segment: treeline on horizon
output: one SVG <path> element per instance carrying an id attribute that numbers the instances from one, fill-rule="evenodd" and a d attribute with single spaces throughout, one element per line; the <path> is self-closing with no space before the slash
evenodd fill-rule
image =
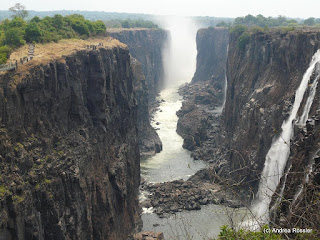
<path id="1" fill-rule="evenodd" d="M 256 16 L 254 16 L 250 14 L 249 14 L 244 17 L 236 17 L 233 23 L 230 22 L 228 23 L 224 21 L 219 22 L 216 26 L 219 27 L 233 27 L 239 25 L 243 25 L 249 27 L 283 27 L 287 26 L 290 27 L 307 26 L 311 26 L 320 27 L 320 18 L 313 18 L 313 17 L 303 20 L 299 20 L 287 18 L 284 16 L 278 16 L 277 18 L 269 17 L 264 17 L 264 16 L 260 14 Z"/>
<path id="2" fill-rule="evenodd" d="M 127 18 L 129 19 L 117 19 L 105 20 L 103 21 L 105 24 L 107 28 L 159 28 L 159 26 L 151 21 L 149 20 L 137 19 L 133 19 Z"/>
<path id="3" fill-rule="evenodd" d="M 12 50 L 21 46 L 27 43 L 39 43 L 56 42 L 62 39 L 78 38 L 85 39 L 90 37 L 104 34 L 106 31 L 106 25 L 101 21 L 91 21 L 87 20 L 82 16 L 78 14 L 68 15 L 70 16 L 63 16 L 58 14 L 52 17 L 45 17 L 41 19 L 38 16 L 34 17 L 28 22 L 21 18 L 16 16 L 11 20 L 7 19 L 1 22 L 0 27 L 0 65 L 6 62 Z"/>
<path id="4" fill-rule="evenodd" d="M 275 32 L 276 31 L 282 34 L 285 34 L 298 28 L 309 27 L 320 27 L 320 19 L 313 18 L 309 18 L 298 22 L 297 20 L 293 19 L 288 19 L 284 16 L 280 16 L 276 18 L 269 17 L 267 18 L 260 14 L 256 16 L 250 15 L 243 17 L 237 17 L 233 23 L 229 23 L 221 22 L 217 24 L 217 27 L 228 27 L 230 32 L 237 38 L 237 46 L 241 51 L 245 51 L 247 45 L 250 40 L 251 34 L 259 34 L 269 32 L 269 28 L 273 28 Z"/>

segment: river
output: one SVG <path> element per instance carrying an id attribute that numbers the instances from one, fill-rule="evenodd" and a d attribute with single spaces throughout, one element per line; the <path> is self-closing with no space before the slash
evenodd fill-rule
<path id="1" fill-rule="evenodd" d="M 151 183 L 169 181 L 177 179 L 187 179 L 197 171 L 206 166 L 206 163 L 200 160 L 193 160 L 190 156 L 190 152 L 182 148 L 183 140 L 176 132 L 178 118 L 175 113 L 180 109 L 182 103 L 182 99 L 177 92 L 178 90 L 178 83 L 177 85 L 166 89 L 160 93 L 159 100 L 163 100 L 160 105 L 159 110 L 155 113 L 152 125 L 156 128 L 160 128 L 157 131 L 163 144 L 163 151 L 154 156 L 141 161 L 141 175 L 147 182 Z M 226 225 L 236 224 L 241 221 L 248 212 L 244 209 L 233 209 L 218 205 L 212 205 L 202 206 L 201 210 L 197 211 L 186 211 L 180 212 L 168 218 L 159 218 L 156 214 L 152 213 L 152 209 L 145 209 L 142 215 L 143 225 L 143 231 L 150 231 L 163 232 L 166 240 L 170 239 L 181 240 L 192 239 L 197 240 L 201 240 L 216 236 L 219 234 L 221 226 Z M 142 192 L 140 197 L 143 201 L 147 196 L 147 192 Z M 158 121 L 159 125 L 156 124 Z"/>

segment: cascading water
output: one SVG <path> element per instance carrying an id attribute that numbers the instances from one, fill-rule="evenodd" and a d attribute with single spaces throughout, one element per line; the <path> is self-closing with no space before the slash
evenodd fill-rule
<path id="1" fill-rule="evenodd" d="M 308 86 L 308 83 L 316 65 L 320 60 L 320 49 L 314 55 L 311 62 L 309 67 L 305 73 L 299 87 L 298 88 L 295 95 L 295 100 L 291 111 L 288 119 L 283 122 L 281 135 L 273 143 L 267 154 L 265 163 L 264 168 L 262 173 L 256 200 L 253 206 L 253 211 L 256 216 L 259 223 L 269 223 L 269 207 L 273 193 L 274 193 L 278 185 L 283 174 L 286 163 L 290 153 L 290 140 L 292 136 L 293 132 L 293 125 L 292 121 L 296 118 L 297 113 L 303 99 L 303 97 Z"/>
<path id="2" fill-rule="evenodd" d="M 315 96 L 318 83 L 320 76 L 320 64 L 318 61 L 315 66 L 314 72 L 313 81 L 310 87 L 310 92 L 303 110 L 303 112 L 300 118 L 299 117 L 299 121 L 298 125 L 301 127 L 305 127 L 313 101 Z M 310 159 L 310 160 L 307 167 L 306 168 L 307 172 L 306 172 L 303 180 L 301 185 L 299 186 L 297 191 L 293 199 L 292 204 L 293 206 L 303 191 L 304 187 L 305 184 L 309 182 L 309 177 L 312 171 L 313 171 L 314 157 Z"/>
<path id="3" fill-rule="evenodd" d="M 222 108 L 224 108 L 226 102 L 227 88 L 228 81 L 227 76 L 227 72 L 225 73 L 225 77 L 224 92 L 224 97 L 223 101 Z M 229 48 L 229 44 L 227 47 L 227 54 L 228 56 Z"/>
<path id="4" fill-rule="evenodd" d="M 319 63 L 315 65 L 314 74 L 314 79 L 310 87 L 310 92 L 307 100 L 302 114 L 300 118 L 299 117 L 299 121 L 298 125 L 301 125 L 299 126 L 304 127 L 308 118 L 311 107 L 316 93 L 316 89 L 318 84 L 318 81 L 320 77 L 320 68 Z"/>

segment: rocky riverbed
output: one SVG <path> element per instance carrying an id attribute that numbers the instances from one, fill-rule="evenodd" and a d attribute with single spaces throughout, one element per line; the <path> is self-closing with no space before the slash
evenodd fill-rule
<path id="1" fill-rule="evenodd" d="M 184 140 L 183 147 L 193 152 L 190 155 L 195 159 L 199 159 L 204 160 L 210 163 L 219 163 L 220 166 L 223 161 L 223 150 L 220 145 L 224 137 L 224 134 L 220 125 L 221 119 L 221 115 L 223 108 L 223 93 L 221 84 L 214 84 L 208 81 L 192 84 L 187 84 L 179 88 L 179 93 L 183 96 L 184 100 L 181 108 L 177 113 L 179 118 L 177 126 L 177 133 L 182 136 Z"/>
<path id="2" fill-rule="evenodd" d="M 142 207 L 147 208 L 153 208 L 153 212 L 157 214 L 160 217 L 166 217 L 170 214 L 172 214 L 186 210 L 200 210 L 202 205 L 213 204 L 220 204 L 234 208 L 238 208 L 243 206 L 235 197 L 231 190 L 216 183 L 214 183 L 219 181 L 215 176 L 213 169 L 202 169 L 186 181 L 182 180 L 176 180 L 168 182 L 151 184 L 143 181 L 141 185 L 141 190 L 149 193 L 148 199 L 147 199 L 141 203 Z"/>

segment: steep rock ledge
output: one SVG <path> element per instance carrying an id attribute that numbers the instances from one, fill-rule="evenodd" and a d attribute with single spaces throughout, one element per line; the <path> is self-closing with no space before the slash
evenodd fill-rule
<path id="1" fill-rule="evenodd" d="M 162 149 L 162 144 L 160 139 L 154 128 L 151 126 L 150 121 L 149 102 L 148 95 L 149 97 L 148 86 L 145 77 L 142 71 L 142 66 L 135 58 L 131 57 L 131 65 L 135 79 L 134 83 L 134 87 L 138 106 L 137 113 L 137 123 L 139 142 L 140 154 L 143 156 L 151 156 L 161 151 Z"/>
<path id="2" fill-rule="evenodd" d="M 1 76 L 0 101 L 0 170 L 0 239 L 127 239 L 134 229 L 139 217 L 138 191 L 140 179 L 139 157 L 136 121 L 137 117 L 137 110 L 133 87 L 133 76 L 130 66 L 130 57 L 127 49 L 120 47 L 113 47 L 108 49 L 100 48 L 94 51 L 84 50 L 68 56 L 60 61 L 53 61 L 47 64 L 34 66 L 22 77 L 17 73 L 9 73 Z"/>
<path id="3" fill-rule="evenodd" d="M 215 162 L 216 152 L 221 150 L 217 146 L 221 135 L 220 130 L 220 117 L 223 103 L 227 55 L 227 49 L 229 38 L 229 31 L 225 28 L 207 28 L 198 30 L 196 39 L 197 43 L 197 66 L 196 71 L 191 83 L 180 88 L 180 94 L 184 96 L 182 107 L 178 112 L 179 119 L 177 128 L 177 132 L 184 138 L 184 147 L 192 152 L 192 156 L 196 159 L 201 159 L 206 160 L 212 163 Z"/>
<path id="4" fill-rule="evenodd" d="M 109 29 L 108 31 L 110 36 L 117 39 L 126 44 L 129 48 L 131 55 L 141 63 L 141 70 L 133 71 L 137 73 L 137 78 L 144 79 L 141 83 L 141 89 L 138 93 L 138 123 L 140 152 L 142 156 L 149 156 L 159 152 L 162 150 L 162 144 L 158 135 L 152 127 L 150 123 L 150 117 L 155 105 L 155 98 L 163 85 L 163 69 L 162 50 L 167 38 L 167 32 L 160 29 Z"/>
<path id="5" fill-rule="evenodd" d="M 109 29 L 108 32 L 111 37 L 115 38 L 124 43 L 129 47 L 130 54 L 139 61 L 142 65 L 142 69 L 145 76 L 148 84 L 149 94 L 149 98 L 152 102 L 163 86 L 163 67 L 162 50 L 167 40 L 168 34 L 165 30 L 157 29 Z"/>
<path id="6" fill-rule="evenodd" d="M 226 72 L 227 50 L 229 42 L 229 33 L 228 29 L 224 28 L 214 28 L 210 27 L 210 28 L 199 29 L 197 33 L 196 39 L 197 49 L 197 60 L 196 71 L 192 80 L 192 83 L 200 82 L 204 81 L 208 81 L 219 84 L 218 88 L 222 89 Z"/>
<path id="7" fill-rule="evenodd" d="M 228 86 L 225 110 L 223 116 L 223 127 L 226 132 L 226 138 L 224 143 L 226 150 L 227 162 L 225 172 L 232 172 L 231 176 L 235 181 L 250 185 L 256 191 L 264 164 L 266 155 L 271 145 L 273 138 L 279 135 L 283 121 L 288 115 L 294 100 L 295 92 L 301 81 L 302 77 L 308 67 L 314 53 L 319 47 L 320 32 L 312 29 L 284 32 L 279 29 L 274 29 L 267 33 L 251 33 L 249 38 L 244 48 L 239 48 L 237 42 L 239 35 L 235 33 L 231 34 L 229 48 L 227 70 Z"/>

